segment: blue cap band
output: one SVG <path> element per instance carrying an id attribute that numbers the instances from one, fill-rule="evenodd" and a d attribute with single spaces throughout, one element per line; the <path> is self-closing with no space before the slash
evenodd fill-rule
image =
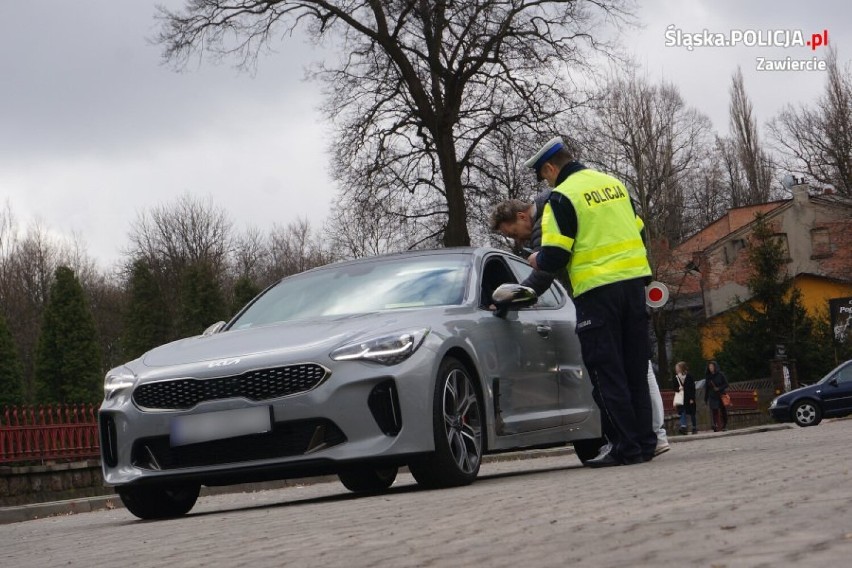
<path id="1" fill-rule="evenodd" d="M 557 152 L 564 147 L 562 144 L 557 143 L 540 157 L 536 162 L 533 169 L 537 172 L 543 166 L 545 162 Z"/>

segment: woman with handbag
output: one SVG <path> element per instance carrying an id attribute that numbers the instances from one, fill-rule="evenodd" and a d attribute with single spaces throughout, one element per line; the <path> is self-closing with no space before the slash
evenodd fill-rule
<path id="1" fill-rule="evenodd" d="M 721 371 L 716 361 L 708 361 L 705 377 L 705 386 L 704 399 L 708 406 L 711 412 L 714 432 L 727 430 L 728 415 L 726 407 L 722 400 L 722 395 L 726 393 L 729 385 L 724 375 Z"/>
<path id="2" fill-rule="evenodd" d="M 691 417 L 692 430 L 692 434 L 697 434 L 696 399 L 696 387 L 694 379 L 688 371 L 688 366 L 686 362 L 680 361 L 675 366 L 676 375 L 674 380 L 675 398 L 675 407 L 679 416 L 679 434 L 687 434 L 687 417 Z"/>

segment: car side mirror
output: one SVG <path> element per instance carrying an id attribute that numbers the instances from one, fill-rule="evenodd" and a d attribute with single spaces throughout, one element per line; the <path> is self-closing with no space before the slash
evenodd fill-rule
<path id="1" fill-rule="evenodd" d="M 496 309 L 495 314 L 499 317 L 504 317 L 509 310 L 515 310 L 535 304 L 537 301 L 537 294 L 532 288 L 518 284 L 510 284 L 506 283 L 497 287 L 492 294 L 492 301 Z"/>
<path id="2" fill-rule="evenodd" d="M 219 332 L 226 325 L 226 321 L 220 321 L 213 324 L 204 330 L 202 336 L 207 336 L 215 334 Z"/>
<path id="3" fill-rule="evenodd" d="M 838 386 L 838 381 L 836 377 L 833 378 L 828 381 L 829 385 L 836 387 Z"/>

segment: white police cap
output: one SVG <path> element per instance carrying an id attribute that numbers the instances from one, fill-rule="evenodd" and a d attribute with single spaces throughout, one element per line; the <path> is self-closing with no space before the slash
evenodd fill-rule
<path id="1" fill-rule="evenodd" d="M 546 161 L 560 150 L 565 147 L 562 137 L 554 137 L 544 144 L 538 152 L 530 158 L 524 162 L 524 166 L 532 169 L 537 172 L 539 171 Z"/>

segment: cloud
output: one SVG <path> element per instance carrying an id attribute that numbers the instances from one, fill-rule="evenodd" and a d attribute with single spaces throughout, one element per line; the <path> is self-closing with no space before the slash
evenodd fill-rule
<path id="1" fill-rule="evenodd" d="M 37 218 L 55 232 L 80 235 L 89 245 L 89 253 L 104 265 L 116 261 L 127 244 L 127 229 L 140 212 L 170 201 L 184 192 L 211 198 L 213 204 L 226 210 L 237 228 L 254 225 L 263 230 L 307 216 L 317 228 L 326 216 L 336 189 L 328 173 L 334 161 L 328 153 L 328 122 L 318 109 L 322 100 L 319 84 L 303 82 L 304 68 L 324 55 L 302 39 L 285 37 L 270 46 L 278 52 L 260 58 L 256 76 L 236 72 L 228 62 L 218 66 L 205 61 L 178 74 L 161 63 L 160 48 L 145 41 L 156 33 L 154 1 L 83 0 L 72 2 L 57 0 L 44 2 L 5 2 L 0 23 L 0 68 L 4 69 L 0 99 L 0 189 L 22 226 Z M 664 46 L 666 26 L 674 24 L 686 31 L 777 28 L 828 29 L 843 61 L 849 60 L 850 31 L 845 28 L 850 9 L 838 1 L 809 4 L 789 0 L 753 2 L 649 0 L 638 5 L 638 16 L 645 26 L 622 37 L 652 80 L 664 79 L 677 84 L 687 103 L 708 114 L 721 134 L 727 133 L 728 91 L 732 74 L 740 64 L 759 120 L 768 121 L 786 102 L 810 102 L 821 94 L 824 77 L 818 73 L 759 73 L 753 68 L 756 55 L 811 55 L 811 51 L 738 47 L 689 50 Z M 180 8 L 184 0 L 165 0 L 167 7 Z"/>
<path id="2" fill-rule="evenodd" d="M 127 229 L 139 212 L 170 201 L 182 193 L 211 197 L 213 204 L 226 209 L 237 227 L 252 225 L 267 229 L 305 215 L 318 227 L 324 219 L 335 189 L 329 176 L 323 120 L 317 108 L 321 100 L 319 85 L 303 81 L 304 69 L 317 55 L 299 39 L 287 39 L 283 53 L 262 60 L 255 76 L 207 63 L 179 74 L 161 64 L 159 50 L 145 41 L 154 33 L 154 2 L 89 1 L 79 2 L 14 3 L 5 7 L 0 29 L 0 67 L 7 69 L 10 88 L 0 89 L 0 187 L 22 225 L 37 218 L 55 231 L 81 234 L 88 243 L 90 254 L 106 265 L 118 259 L 127 242 Z"/>
<path id="3" fill-rule="evenodd" d="M 786 48 L 738 45 L 731 47 L 696 47 L 692 50 L 682 47 L 667 47 L 665 34 L 670 24 L 685 33 L 708 31 L 728 34 L 732 31 L 802 30 L 809 38 L 811 33 L 830 29 L 830 43 L 840 50 L 841 59 L 848 60 L 848 47 L 852 41 L 848 27 L 838 24 L 849 20 L 849 8 L 839 2 L 820 3 L 819 8 L 788 0 L 752 2 L 715 1 L 679 2 L 671 0 L 651 0 L 641 4 L 638 16 L 645 24 L 643 28 L 625 37 L 625 42 L 652 80 L 664 79 L 677 85 L 688 104 L 696 107 L 710 117 L 720 134 L 727 134 L 729 94 L 732 75 L 738 66 L 742 68 L 746 89 L 753 103 L 758 120 L 762 123 L 770 119 L 787 103 L 810 103 L 822 93 L 826 73 L 816 72 L 761 72 L 756 69 L 758 57 L 807 59 L 828 57 L 825 49 L 814 51 L 807 47 L 792 47 Z"/>

